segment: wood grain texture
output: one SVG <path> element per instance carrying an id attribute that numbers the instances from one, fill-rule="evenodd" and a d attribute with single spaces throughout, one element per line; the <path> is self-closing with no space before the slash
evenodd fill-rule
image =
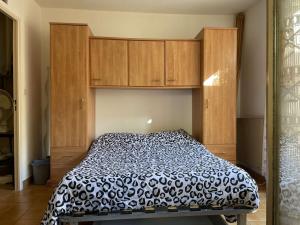
<path id="1" fill-rule="evenodd" d="M 89 57 L 90 53 L 88 51 L 87 55 L 86 60 L 88 66 L 87 67 L 86 75 L 87 79 L 86 84 L 87 100 L 87 106 L 86 104 L 87 110 L 87 116 L 86 121 L 87 125 L 87 129 L 85 137 L 85 150 L 87 151 L 95 138 L 95 90 L 91 88 L 89 88 L 90 82 L 91 84 L 90 75 L 90 67 L 89 65 L 90 61 Z M 90 28 L 88 26 L 88 37 L 86 38 L 90 39 L 88 38 L 94 35 L 93 34 Z M 89 42 L 90 41 L 86 41 L 86 47 L 90 52 Z"/>
<path id="2" fill-rule="evenodd" d="M 86 56 L 87 50 L 85 44 L 86 33 L 85 35 L 86 26 L 51 25 L 51 30 L 51 146 L 56 147 L 70 146 L 77 147 L 84 145 L 84 137 L 80 131 L 85 130 L 85 122 L 81 118 L 85 117 L 86 111 L 82 108 L 81 103 L 82 99 L 86 99 L 86 94 L 83 86 L 86 82 Z"/>
<path id="3" fill-rule="evenodd" d="M 80 150 L 79 152 L 78 149 L 75 149 L 69 150 L 58 148 L 54 148 L 51 153 L 51 157 L 54 163 L 57 164 L 67 165 L 76 163 L 83 158 L 84 155 L 85 157 L 85 153 Z"/>
<path id="4" fill-rule="evenodd" d="M 114 86 L 128 86 L 128 45 L 127 40 L 119 40 L 97 39 L 90 39 L 90 67 L 91 81 L 91 85 L 98 86 L 103 86 L 107 85 Z"/>
<path id="5" fill-rule="evenodd" d="M 94 140 L 95 138 L 95 90 L 91 88 L 87 89 L 87 96 L 88 94 L 87 101 L 87 116 L 86 121 L 87 125 L 87 129 L 85 137 L 86 141 L 85 142 L 85 151 L 87 151 Z"/>
<path id="6" fill-rule="evenodd" d="M 222 158 L 235 163 L 236 161 L 236 145 L 205 145 L 208 150 L 209 150 L 216 155 Z"/>
<path id="7" fill-rule="evenodd" d="M 174 38 L 170 39 L 154 38 L 136 38 L 120 37 L 115 37 L 99 36 L 94 36 L 89 39 L 101 39 L 116 40 L 120 40 L 137 41 L 195 41 L 195 39 L 187 38 L 184 39 L 180 38 L 182 39 Z"/>
<path id="8" fill-rule="evenodd" d="M 200 41 L 195 40 L 193 41 L 165 41 L 166 61 L 165 59 L 166 65 L 166 86 L 183 86 L 188 85 L 200 86 Z"/>
<path id="9" fill-rule="evenodd" d="M 65 148 L 52 148 L 51 153 L 51 166 L 50 170 L 51 178 L 52 181 L 59 181 L 62 177 L 64 175 L 74 167 L 83 159 L 86 154 L 81 150 L 83 149 L 66 150 Z"/>
<path id="10" fill-rule="evenodd" d="M 50 131 L 51 141 L 51 180 L 58 180 L 60 177 L 55 174 L 62 174 L 62 171 L 68 170 L 74 166 L 75 160 L 77 164 L 80 160 L 74 152 L 74 163 L 67 162 L 63 165 L 64 169 L 60 169 L 61 165 L 57 162 L 58 157 L 70 148 L 75 150 L 81 154 L 86 152 L 91 140 L 94 138 L 94 90 L 89 88 L 89 62 L 88 58 L 89 52 L 89 44 L 88 39 L 91 32 L 87 26 L 81 25 L 51 24 L 51 47 L 50 51 L 51 57 L 51 110 L 50 119 L 51 127 Z M 59 148 L 61 153 L 56 153 Z"/>
<path id="11" fill-rule="evenodd" d="M 54 186 L 56 186 L 60 180 L 61 180 L 63 176 L 76 166 L 78 163 L 72 162 L 72 164 L 69 160 L 68 164 L 57 164 L 55 163 L 51 164 L 50 173 L 50 180 L 48 184 Z M 77 160 L 79 160 L 78 158 Z"/>
<path id="12" fill-rule="evenodd" d="M 110 89 L 145 89 L 152 90 L 156 89 L 165 90 L 170 90 L 187 89 L 196 89 L 200 87 L 198 86 L 107 86 L 109 85 L 103 86 L 98 86 L 94 85 L 89 87 L 93 88 Z"/>
<path id="13" fill-rule="evenodd" d="M 200 64 L 201 82 L 202 88 L 193 90 L 192 99 L 193 114 L 192 118 L 193 136 L 209 148 L 213 152 L 219 156 L 234 163 L 236 162 L 236 65 L 237 43 L 237 30 L 234 28 L 224 29 L 205 28 L 198 34 L 196 38 L 200 39 Z"/>
<path id="14" fill-rule="evenodd" d="M 164 52 L 164 41 L 129 41 L 129 86 L 163 86 L 165 82 L 164 79 L 165 72 L 164 67 L 164 59 L 165 61 Z"/>
<path id="15" fill-rule="evenodd" d="M 236 27 L 238 28 L 237 33 L 237 88 L 238 90 L 238 85 L 240 77 L 241 63 L 242 58 L 243 40 L 245 24 L 245 13 L 243 12 L 236 14 L 235 23 Z"/>
<path id="16" fill-rule="evenodd" d="M 51 22 L 48 24 L 53 25 L 59 25 L 74 26 L 78 26 L 76 27 L 81 26 L 87 27 L 89 25 L 86 23 L 71 23 L 57 22 Z"/>
<path id="17" fill-rule="evenodd" d="M 237 48 L 237 33 L 236 29 L 226 29 L 228 30 L 220 29 L 204 29 L 203 61 L 203 95 L 205 107 L 204 108 L 203 121 L 204 119 L 203 128 L 203 143 L 208 144 L 236 144 L 236 70 Z"/>
<path id="18" fill-rule="evenodd" d="M 84 152 L 82 148 L 52 148 L 51 151 L 51 166 L 50 170 L 51 178 L 52 182 L 54 183 L 58 181 L 68 172 L 80 162 L 86 155 L 86 151 L 85 150 Z"/>

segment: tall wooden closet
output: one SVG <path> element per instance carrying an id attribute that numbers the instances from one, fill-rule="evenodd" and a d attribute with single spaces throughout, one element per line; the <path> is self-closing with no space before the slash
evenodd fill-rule
<path id="1" fill-rule="evenodd" d="M 51 126 L 50 132 L 51 140 L 51 176 L 50 181 L 55 183 L 68 171 L 74 166 L 79 163 L 84 156 L 94 136 L 94 90 L 89 88 L 89 37 L 91 34 L 89 27 L 83 24 L 62 24 L 52 23 L 50 27 L 51 50 L 50 48 L 51 64 L 51 112 L 50 116 Z"/>
<path id="2" fill-rule="evenodd" d="M 236 101 L 237 95 L 236 91 L 237 87 L 236 73 L 237 45 L 237 29 L 233 28 L 229 29 L 217 28 L 204 28 L 197 37 L 200 41 L 201 49 L 201 88 L 195 89 L 193 91 L 193 136 L 206 146 L 211 151 L 220 157 L 235 163 L 236 161 Z"/>

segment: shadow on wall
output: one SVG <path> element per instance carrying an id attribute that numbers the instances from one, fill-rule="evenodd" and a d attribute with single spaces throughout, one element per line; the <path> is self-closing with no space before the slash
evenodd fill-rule
<path id="1" fill-rule="evenodd" d="M 250 169 L 259 174 L 262 175 L 262 154 L 263 144 L 264 120 L 263 116 L 258 118 L 238 118 L 237 123 L 237 163 L 245 167 Z"/>
<path id="2" fill-rule="evenodd" d="M 27 145 L 29 157 L 29 159 L 33 159 L 42 158 L 41 129 L 41 86 L 39 85 L 41 82 L 41 57 L 39 57 L 41 54 L 40 49 L 41 45 L 40 34 L 39 28 L 30 24 L 26 28 L 28 32 L 24 35 L 25 37 L 25 43 L 26 53 L 25 57 L 27 58 L 25 69 L 27 75 L 25 78 L 25 87 L 24 92 L 26 104 L 26 118 L 24 123 L 27 123 L 26 130 L 25 132 L 28 136 L 27 140 L 36 140 L 34 141 L 28 141 Z M 37 57 L 31 57 L 36 55 Z"/>

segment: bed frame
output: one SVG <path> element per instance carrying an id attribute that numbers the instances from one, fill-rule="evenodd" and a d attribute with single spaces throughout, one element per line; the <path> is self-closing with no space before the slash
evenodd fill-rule
<path id="1" fill-rule="evenodd" d="M 256 210 L 252 209 L 241 209 L 229 208 L 227 209 L 218 209 L 220 210 L 212 209 L 202 209 L 198 211 L 192 211 L 188 209 L 181 209 L 175 212 L 170 212 L 166 210 L 158 210 L 152 213 L 140 212 L 133 212 L 129 214 L 115 213 L 110 213 L 106 215 L 97 215 L 89 214 L 91 215 L 73 216 L 63 216 L 59 217 L 59 225 L 66 225 L 68 224 L 73 225 L 77 225 L 81 222 L 99 222 L 96 224 L 101 224 L 101 222 L 109 221 L 124 220 L 148 219 L 161 218 L 173 218 L 180 217 L 213 216 L 213 220 L 217 221 L 217 225 L 224 225 L 228 224 L 221 218 L 221 215 L 237 215 L 237 225 L 247 225 L 247 214 L 252 213 Z"/>

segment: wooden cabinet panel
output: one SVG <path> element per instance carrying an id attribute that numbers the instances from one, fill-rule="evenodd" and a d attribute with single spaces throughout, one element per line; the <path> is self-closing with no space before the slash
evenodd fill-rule
<path id="1" fill-rule="evenodd" d="M 165 45 L 166 51 L 166 86 L 200 86 L 200 41 L 166 41 Z"/>
<path id="2" fill-rule="evenodd" d="M 89 88 L 89 37 L 91 33 L 87 25 L 79 24 L 62 24 L 52 23 L 50 35 L 51 41 L 50 58 L 51 56 L 51 108 L 50 119 L 51 127 L 50 131 L 51 143 L 51 177 L 50 184 L 56 184 L 61 177 L 68 171 L 79 163 L 81 159 L 85 156 L 92 139 L 94 139 L 94 90 Z"/>
<path id="3" fill-rule="evenodd" d="M 129 41 L 129 86 L 164 86 L 164 41 Z"/>
<path id="4" fill-rule="evenodd" d="M 88 52 L 87 37 L 87 28 L 83 26 L 55 25 L 51 27 L 51 147 L 80 146 L 84 146 L 85 141 L 85 137 L 83 134 L 86 128 L 86 121 L 82 118 L 86 118 L 86 110 L 85 103 L 87 96 L 86 88 L 87 80 L 87 62 L 86 57 Z"/>
<path id="5" fill-rule="evenodd" d="M 116 40 L 100 39 L 90 39 L 90 63 L 91 85 L 94 86 L 106 86 L 104 85 L 113 86 L 128 86 L 128 44 L 127 40 Z"/>
<path id="6" fill-rule="evenodd" d="M 50 171 L 50 175 L 51 179 L 49 183 L 51 185 L 56 186 L 58 181 L 68 172 L 74 167 L 77 165 L 70 165 L 56 164 L 52 163 L 51 166 Z"/>
<path id="7" fill-rule="evenodd" d="M 86 155 L 86 152 L 88 151 L 82 151 L 82 149 L 80 148 L 69 148 L 71 149 L 65 148 L 52 148 L 51 153 L 51 162 L 53 162 L 55 164 L 63 164 L 64 166 L 69 165 L 75 165 L 79 163 Z"/>
<path id="8" fill-rule="evenodd" d="M 222 29 L 212 30 L 208 29 L 204 31 L 204 56 L 203 60 L 204 65 L 203 72 L 203 98 L 204 103 L 203 134 L 203 143 L 208 144 L 236 144 L 236 83 L 237 36 L 236 29 Z"/>
<path id="9" fill-rule="evenodd" d="M 232 163 L 236 162 L 236 145 L 206 145 L 205 144 L 206 148 L 219 157 L 220 157 L 229 161 L 234 162 Z"/>
<path id="10" fill-rule="evenodd" d="M 192 110 L 193 114 L 192 118 L 193 122 L 193 136 L 203 143 L 208 149 L 218 156 L 234 163 L 236 162 L 236 100 L 237 96 L 236 91 L 236 68 L 237 46 L 237 30 L 234 28 L 204 28 L 197 37 L 200 41 L 200 63 L 201 87 L 193 90 Z"/>

